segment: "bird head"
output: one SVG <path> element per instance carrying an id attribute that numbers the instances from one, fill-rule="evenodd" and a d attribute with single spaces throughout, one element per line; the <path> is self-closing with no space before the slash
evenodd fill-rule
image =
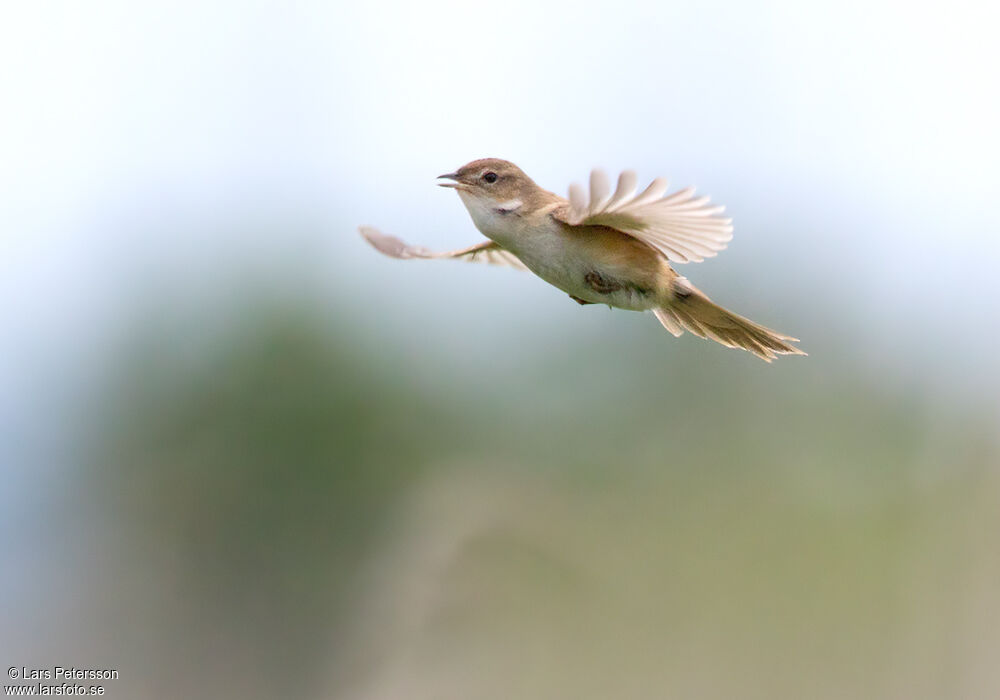
<path id="1" fill-rule="evenodd" d="M 548 202 L 555 196 L 541 188 L 516 165 L 508 161 L 492 158 L 486 158 L 469 162 L 454 172 L 441 175 L 439 179 L 452 180 L 438 185 L 455 189 L 458 193 L 478 228 L 487 235 L 493 237 L 508 225 L 512 219 L 535 212 L 544 204 Z"/>
<path id="2" fill-rule="evenodd" d="M 454 182 L 438 183 L 443 187 L 449 187 L 476 198 L 498 202 L 503 202 L 516 198 L 538 186 L 516 165 L 508 161 L 492 158 L 486 158 L 469 162 L 454 172 L 442 175 L 437 179 L 448 179 Z"/>

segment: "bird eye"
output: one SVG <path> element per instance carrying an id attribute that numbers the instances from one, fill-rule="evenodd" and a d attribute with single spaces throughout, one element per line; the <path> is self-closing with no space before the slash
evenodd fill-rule
<path id="1" fill-rule="evenodd" d="M 486 182 L 491 184 L 497 181 L 498 177 L 495 172 L 491 171 L 484 173 L 482 177 Z"/>

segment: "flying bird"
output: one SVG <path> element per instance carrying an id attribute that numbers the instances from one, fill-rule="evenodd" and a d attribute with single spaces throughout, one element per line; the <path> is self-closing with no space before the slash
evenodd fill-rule
<path id="1" fill-rule="evenodd" d="M 506 266 L 529 271 L 568 294 L 578 305 L 597 304 L 634 311 L 652 311 L 663 326 L 676 337 L 687 331 L 730 347 L 744 349 L 769 362 L 780 354 L 807 354 L 792 344 L 798 339 L 778 333 L 718 306 L 671 267 L 671 263 L 700 262 L 724 249 L 733 236 L 731 219 L 720 217 L 724 207 L 709 205 L 709 197 L 696 197 L 691 187 L 667 195 L 668 181 L 658 177 L 639 194 L 635 172 L 623 171 L 613 193 L 606 175 L 598 169 L 590 173 L 589 194 L 579 184 L 570 185 L 568 200 L 540 187 L 514 163 L 490 157 L 470 162 L 454 172 L 439 176 L 440 186 L 455 189 L 477 227 L 489 240 L 451 252 L 432 252 L 362 225 L 360 234 L 379 251 L 394 258 L 448 258 Z"/>

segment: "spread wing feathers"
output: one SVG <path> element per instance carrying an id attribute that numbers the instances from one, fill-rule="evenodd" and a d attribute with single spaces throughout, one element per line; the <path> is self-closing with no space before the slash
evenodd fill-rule
<path id="1" fill-rule="evenodd" d="M 523 270 L 528 269 L 520 259 L 494 242 L 488 241 L 457 250 L 444 252 L 434 252 L 422 247 L 412 246 L 395 237 L 384 234 L 372 227 L 364 226 L 358 228 L 362 236 L 378 251 L 393 258 L 404 259 L 416 258 L 423 259 L 453 258 L 473 262 L 477 262 L 510 267 Z"/>
<path id="2" fill-rule="evenodd" d="M 553 213 L 555 217 L 571 225 L 604 225 L 626 233 L 661 251 L 670 261 L 675 263 L 698 262 L 723 250 L 732 237 L 731 219 L 720 217 L 724 206 L 709 206 L 709 197 L 695 197 L 693 186 L 667 195 L 668 183 L 665 178 L 656 178 L 645 190 L 637 194 L 637 177 L 633 171 L 625 171 L 620 175 L 616 190 L 612 194 L 607 177 L 600 169 L 591 172 L 589 200 L 582 186 L 573 183 L 569 190 L 569 205 Z"/>

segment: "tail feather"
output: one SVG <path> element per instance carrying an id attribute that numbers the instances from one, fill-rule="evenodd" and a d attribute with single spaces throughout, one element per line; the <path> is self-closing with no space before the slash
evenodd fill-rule
<path id="1" fill-rule="evenodd" d="M 769 362 L 779 355 L 785 354 L 806 355 L 802 350 L 790 344 L 799 340 L 769 329 L 731 312 L 711 302 L 708 297 L 692 287 L 686 287 L 683 294 L 675 296 L 668 302 L 653 311 L 656 317 L 669 332 L 679 337 L 685 329 L 702 338 L 708 338 L 728 347 L 744 349 Z"/>

